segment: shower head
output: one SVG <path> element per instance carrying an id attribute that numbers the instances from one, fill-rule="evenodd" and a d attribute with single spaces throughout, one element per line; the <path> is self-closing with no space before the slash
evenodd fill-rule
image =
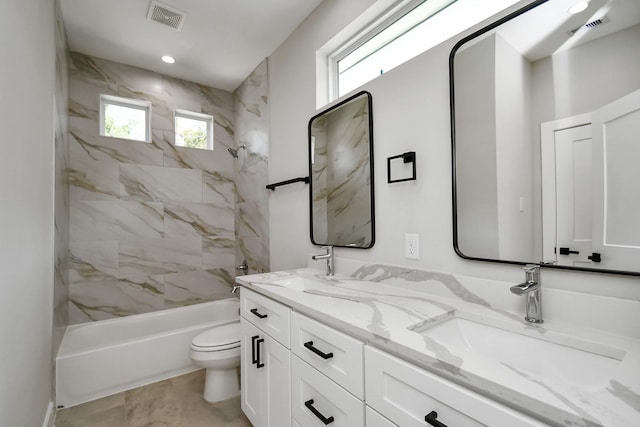
<path id="1" fill-rule="evenodd" d="M 228 148 L 228 152 L 236 159 L 238 159 L 238 152 L 242 149 L 246 149 L 246 144 L 242 144 L 240 147 L 233 149 L 235 148 Z"/>

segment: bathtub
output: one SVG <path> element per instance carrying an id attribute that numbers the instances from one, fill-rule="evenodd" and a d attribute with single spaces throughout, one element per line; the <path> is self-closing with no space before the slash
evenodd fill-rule
<path id="1" fill-rule="evenodd" d="M 56 402 L 58 406 L 68 407 L 200 369 L 192 364 L 189 355 L 191 340 L 198 334 L 217 325 L 239 321 L 239 302 L 235 297 L 191 306 L 71 326 L 67 328 L 56 361 Z"/>

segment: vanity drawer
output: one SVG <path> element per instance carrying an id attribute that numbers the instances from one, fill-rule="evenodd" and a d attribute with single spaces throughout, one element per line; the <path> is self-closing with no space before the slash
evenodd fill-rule
<path id="1" fill-rule="evenodd" d="M 367 346 L 365 352 L 366 400 L 368 405 L 398 425 L 405 427 L 417 426 L 422 427 L 426 426 L 425 417 L 433 411 L 437 414 L 437 420 L 445 425 L 459 427 L 501 426 L 518 427 L 542 427 L 546 425 L 529 417 L 404 361 L 379 350 Z"/>
<path id="2" fill-rule="evenodd" d="M 364 344 L 360 341 L 298 313 L 294 312 L 291 315 L 291 349 L 293 353 L 331 379 L 361 400 L 364 400 L 364 385 L 363 352 Z"/>
<path id="3" fill-rule="evenodd" d="M 292 417 L 301 425 L 307 427 L 312 426 L 323 427 L 329 423 L 333 427 L 364 427 L 364 403 L 349 393 L 296 356 L 291 357 L 292 369 L 292 388 L 291 401 Z"/>
<path id="4" fill-rule="evenodd" d="M 290 348 L 290 309 L 283 305 L 246 288 L 242 288 L 240 298 L 240 315 L 249 321 L 287 348 Z"/>

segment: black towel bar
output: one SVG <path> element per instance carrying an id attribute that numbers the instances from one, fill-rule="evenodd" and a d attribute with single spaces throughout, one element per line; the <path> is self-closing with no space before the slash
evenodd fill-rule
<path id="1" fill-rule="evenodd" d="M 296 178 L 283 181 L 271 184 L 266 185 L 266 188 L 270 190 L 274 191 L 276 187 L 277 187 L 294 183 L 299 182 L 303 182 L 306 184 L 310 183 L 309 182 L 309 177 L 298 177 L 300 178 Z"/>

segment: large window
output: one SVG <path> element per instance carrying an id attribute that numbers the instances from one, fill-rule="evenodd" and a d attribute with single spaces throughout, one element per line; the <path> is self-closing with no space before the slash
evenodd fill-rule
<path id="1" fill-rule="evenodd" d="M 136 140 L 150 142 L 150 114 L 151 104 L 150 102 L 118 97 L 107 95 L 100 95 L 100 135 L 104 136 Z"/>
<path id="2" fill-rule="evenodd" d="M 361 31 L 342 43 L 328 55 L 329 75 L 330 86 L 329 91 L 331 99 L 335 99 L 352 91 L 367 82 L 441 43 L 470 27 L 514 4 L 519 0 L 495 0 L 489 1 L 467 0 L 399 0 L 392 7 L 372 21 L 367 23 Z"/>
<path id="3" fill-rule="evenodd" d="M 182 110 L 175 110 L 175 145 L 185 147 L 213 150 L 213 116 Z"/>

